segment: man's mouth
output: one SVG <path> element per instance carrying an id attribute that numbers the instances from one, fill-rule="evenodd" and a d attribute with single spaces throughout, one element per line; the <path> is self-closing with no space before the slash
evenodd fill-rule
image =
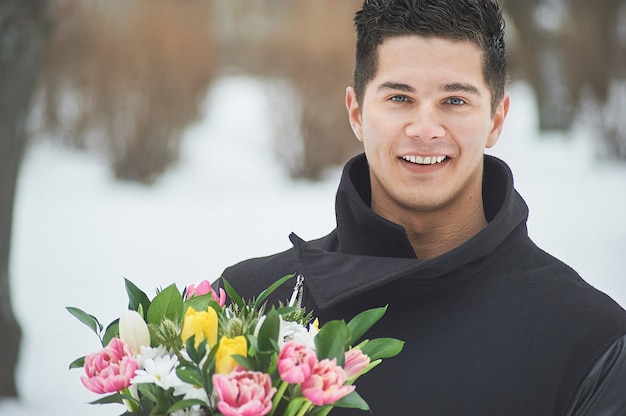
<path id="1" fill-rule="evenodd" d="M 408 162 L 421 165 L 431 165 L 443 162 L 447 159 L 447 156 L 439 155 L 441 156 L 427 156 L 425 157 L 413 155 L 408 155 L 404 156 L 401 156 L 402 159 Z"/>

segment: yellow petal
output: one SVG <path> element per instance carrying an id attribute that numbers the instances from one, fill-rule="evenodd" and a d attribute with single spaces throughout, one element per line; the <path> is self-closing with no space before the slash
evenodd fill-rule
<path id="1" fill-rule="evenodd" d="M 195 346 L 197 347 L 205 338 L 209 347 L 211 347 L 215 345 L 217 341 L 218 319 L 216 311 L 213 308 L 209 307 L 207 311 L 196 311 L 191 307 L 189 307 L 186 312 L 181 333 L 181 337 L 184 344 L 191 336 L 195 336 Z"/>
<path id="2" fill-rule="evenodd" d="M 232 357 L 232 355 L 236 355 L 247 356 L 247 343 L 244 336 L 237 336 L 233 338 L 222 337 L 216 354 L 216 374 L 227 374 L 234 370 L 237 364 L 237 363 Z"/>

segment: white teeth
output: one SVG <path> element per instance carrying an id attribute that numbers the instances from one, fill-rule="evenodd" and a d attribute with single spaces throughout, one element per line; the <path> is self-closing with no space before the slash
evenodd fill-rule
<path id="1" fill-rule="evenodd" d="M 412 155 L 408 155 L 406 156 L 402 156 L 402 159 L 412 163 L 426 165 L 430 165 L 440 163 L 446 159 L 446 156 L 438 156 L 424 157 Z"/>

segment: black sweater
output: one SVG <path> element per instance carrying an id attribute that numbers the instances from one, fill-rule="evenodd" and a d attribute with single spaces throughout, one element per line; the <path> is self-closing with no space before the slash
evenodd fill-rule
<path id="1" fill-rule="evenodd" d="M 626 348 L 622 344 L 626 330 L 626 312 L 609 297 L 593 288 L 568 266 L 539 249 L 528 237 L 526 226 L 528 208 L 513 186 L 512 174 L 504 162 L 485 155 L 483 198 L 488 226 L 466 243 L 436 258 L 424 261 L 416 257 L 403 228 L 375 214 L 370 208 L 370 185 L 366 158 L 361 154 L 348 162 L 343 173 L 336 200 L 337 228 L 321 239 L 306 242 L 292 234 L 293 249 L 272 256 L 248 260 L 227 269 L 223 274 L 243 297 L 252 297 L 278 278 L 291 273 L 304 275 L 304 305 L 324 322 L 333 319 L 349 319 L 367 308 L 389 305 L 388 313 L 366 336 L 371 337 L 394 337 L 406 341 L 404 351 L 357 381 L 357 390 L 370 405 L 374 415 L 512 415 L 539 416 L 543 415 L 626 414 L 626 405 L 612 403 L 624 413 L 583 413 L 581 409 L 598 396 L 599 387 L 606 388 L 609 370 L 619 367 L 626 375 Z M 287 284 L 272 300 L 288 300 L 293 286 Z M 364 412 L 336 409 L 334 415 L 360 415 Z M 615 379 L 623 389 L 626 402 L 626 379 Z M 589 378 L 594 364 L 601 367 L 594 378 Z"/>

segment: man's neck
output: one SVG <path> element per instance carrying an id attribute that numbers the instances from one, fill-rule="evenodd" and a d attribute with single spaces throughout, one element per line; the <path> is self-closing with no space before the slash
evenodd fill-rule
<path id="1" fill-rule="evenodd" d="M 377 209 L 373 200 L 372 209 L 385 218 L 403 227 L 418 259 L 426 260 L 439 256 L 463 244 L 473 237 L 486 227 L 487 223 L 484 213 L 482 198 L 478 198 L 469 204 L 465 204 L 461 213 L 454 209 L 434 213 L 426 212 L 407 212 L 402 215 L 396 215 L 392 216 L 385 212 Z"/>

